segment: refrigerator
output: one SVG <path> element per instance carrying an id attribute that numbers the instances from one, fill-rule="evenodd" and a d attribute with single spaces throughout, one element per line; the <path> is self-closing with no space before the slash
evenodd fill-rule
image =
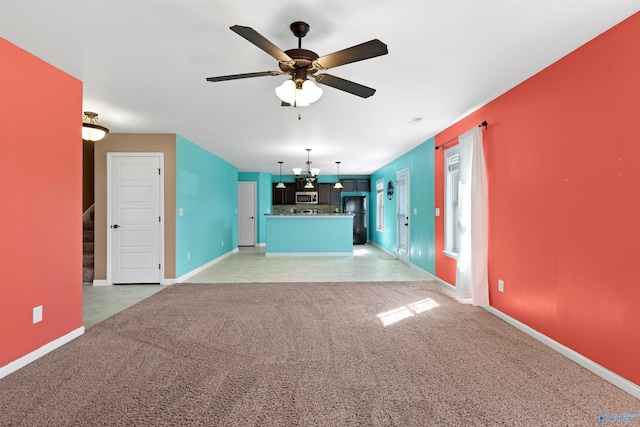
<path id="1" fill-rule="evenodd" d="M 366 196 L 343 196 L 343 213 L 350 213 L 354 214 L 353 227 L 353 244 L 367 244 L 367 225 Z"/>

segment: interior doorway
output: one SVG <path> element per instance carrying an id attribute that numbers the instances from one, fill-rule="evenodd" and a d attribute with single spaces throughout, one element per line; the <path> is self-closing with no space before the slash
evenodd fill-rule
<path id="1" fill-rule="evenodd" d="M 128 284 L 161 283 L 164 276 L 163 217 L 163 186 L 162 171 L 164 164 L 164 153 L 107 153 L 107 284 Z"/>
<path id="2" fill-rule="evenodd" d="M 410 207 L 409 198 L 409 168 L 397 171 L 396 178 L 396 191 L 397 197 L 396 201 L 397 245 L 397 250 L 398 258 L 404 262 L 409 263 L 409 244 L 410 234 L 409 211 Z"/>
<path id="3" fill-rule="evenodd" d="M 255 219 L 256 215 L 256 182 L 238 182 L 238 246 L 256 246 L 256 223 Z"/>

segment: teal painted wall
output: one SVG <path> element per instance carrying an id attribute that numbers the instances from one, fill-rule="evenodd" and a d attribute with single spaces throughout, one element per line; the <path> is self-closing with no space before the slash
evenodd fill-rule
<path id="1" fill-rule="evenodd" d="M 237 220 L 238 188 L 238 172 L 236 167 L 177 134 L 176 141 L 176 278 L 181 276 L 223 255 L 237 247 L 238 224 Z"/>
<path id="2" fill-rule="evenodd" d="M 410 171 L 409 179 L 410 191 L 410 243 L 409 252 L 411 264 L 435 276 L 435 222 L 434 218 L 435 202 L 435 188 L 434 184 L 435 160 L 432 138 L 404 155 L 394 160 L 371 175 L 371 183 L 372 189 L 369 199 L 369 239 L 392 253 L 396 252 L 397 235 L 396 230 L 396 196 L 391 200 L 386 199 L 386 186 L 389 180 L 395 182 L 397 172 L 408 167 Z M 376 182 L 383 178 L 385 191 L 384 222 L 384 232 L 376 231 Z M 416 209 L 418 214 L 413 214 Z"/>
<path id="3" fill-rule="evenodd" d="M 266 220 L 264 215 L 272 212 L 272 176 L 270 173 L 258 172 L 238 172 L 238 182 L 256 182 L 256 197 L 257 231 L 256 240 L 258 244 L 264 244 L 266 241 Z M 279 175 L 275 178 L 278 179 Z"/>

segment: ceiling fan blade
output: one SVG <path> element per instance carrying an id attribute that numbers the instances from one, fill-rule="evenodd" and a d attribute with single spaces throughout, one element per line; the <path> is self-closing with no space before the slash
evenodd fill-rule
<path id="1" fill-rule="evenodd" d="M 236 25 L 229 28 L 264 51 L 277 60 L 281 62 L 289 64 L 293 66 L 295 64 L 292 58 L 290 57 L 274 44 L 268 40 L 252 28 Z"/>
<path id="2" fill-rule="evenodd" d="M 266 76 L 275 76 L 284 74 L 286 73 L 275 71 L 266 71 L 264 72 L 259 72 L 239 74 L 230 75 L 214 77 L 210 77 L 206 78 L 207 81 L 214 82 L 224 81 L 231 80 L 247 78 Z"/>
<path id="3" fill-rule="evenodd" d="M 388 53 L 387 45 L 376 39 L 375 39 L 349 48 L 347 48 L 318 58 L 314 63 L 319 65 L 321 69 L 327 69 L 383 55 Z"/>
<path id="4" fill-rule="evenodd" d="M 327 85 L 363 98 L 367 98 L 373 95 L 376 91 L 375 89 L 344 79 L 328 74 L 319 74 L 321 75 L 314 76 L 317 83 Z"/>

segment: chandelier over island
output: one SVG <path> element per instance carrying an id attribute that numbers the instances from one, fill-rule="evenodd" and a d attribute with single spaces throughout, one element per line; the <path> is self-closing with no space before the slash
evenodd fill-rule
<path id="1" fill-rule="evenodd" d="M 305 182 L 304 187 L 306 189 L 313 189 L 314 187 L 313 183 L 315 182 L 321 170 L 322 169 L 316 168 L 311 168 L 310 154 L 311 148 L 306 148 L 307 153 L 306 170 L 304 171 L 300 168 L 292 168 L 297 180 L 301 182 Z"/>

